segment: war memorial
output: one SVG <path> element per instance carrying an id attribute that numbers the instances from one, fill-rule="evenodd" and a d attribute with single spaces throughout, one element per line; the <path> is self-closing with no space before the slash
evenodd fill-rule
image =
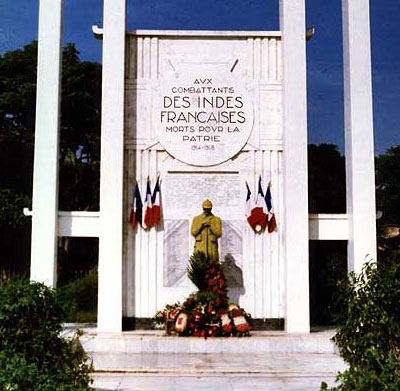
<path id="1" fill-rule="evenodd" d="M 194 289 L 186 275 L 187 261 L 193 251 L 198 233 L 193 218 L 200 214 L 204 199 L 211 200 L 213 213 L 220 218 L 219 234 L 215 235 L 220 260 L 231 263 L 233 279 L 229 291 L 232 298 L 268 327 L 284 329 L 287 334 L 310 333 L 308 240 L 348 240 L 348 269 L 358 271 L 367 259 L 376 258 L 374 174 L 370 43 L 368 2 L 343 0 L 343 30 L 347 213 L 339 215 L 308 214 L 307 163 L 307 122 L 305 0 L 280 0 L 280 31 L 210 31 L 126 30 L 126 0 L 104 0 L 104 22 L 102 27 L 94 27 L 93 32 L 103 45 L 100 212 L 58 211 L 58 158 L 63 0 L 40 0 L 38 76 L 32 226 L 31 279 L 56 286 L 57 237 L 99 237 L 98 288 L 98 333 L 122 332 L 123 324 L 150 318 L 167 304 L 183 299 Z M 155 227 L 132 226 L 131 215 L 134 209 L 136 182 L 145 202 L 147 182 L 153 188 L 158 178 L 160 183 L 161 209 L 160 221 Z M 246 198 L 256 199 L 260 178 L 263 192 L 270 191 L 276 223 L 274 231 L 252 229 L 247 220 Z"/>

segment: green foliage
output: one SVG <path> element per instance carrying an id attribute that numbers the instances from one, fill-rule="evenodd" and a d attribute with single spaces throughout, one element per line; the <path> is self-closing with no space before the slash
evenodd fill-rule
<path id="1" fill-rule="evenodd" d="M 10 189 L 0 189 L 0 227 L 7 228 L 11 228 L 15 229 L 26 224 L 27 220 L 27 217 L 23 215 L 23 208 L 30 206 L 30 199 L 25 195 L 14 191 Z"/>
<path id="2" fill-rule="evenodd" d="M 22 213 L 23 207 L 30 207 L 32 190 L 36 95 L 37 57 L 38 42 L 34 41 L 21 49 L 0 54 L 0 242 L 0 265 L 8 270 L 24 275 L 28 272 L 26 259 L 29 259 L 30 241 L 29 219 L 25 218 Z M 99 206 L 100 115 L 101 107 L 101 65 L 97 63 L 82 61 L 74 44 L 67 44 L 63 50 L 61 104 L 60 149 L 59 158 L 60 180 L 59 205 L 61 210 L 98 210 Z"/>
<path id="3" fill-rule="evenodd" d="M 77 340 L 70 341 L 60 337 L 64 315 L 64 309 L 55 291 L 42 284 L 21 280 L 10 280 L 0 283 L 0 390 L 15 391 L 33 390 L 38 391 L 85 391 L 90 390 L 90 366 L 87 362 L 87 358 L 82 349 L 76 349 Z"/>
<path id="4" fill-rule="evenodd" d="M 97 296 L 98 278 L 97 269 L 92 269 L 85 275 L 76 279 L 72 280 L 65 285 L 59 288 L 67 310 L 66 317 L 66 321 L 70 322 L 87 323 L 95 323 L 97 320 Z"/>
<path id="5" fill-rule="evenodd" d="M 377 203 L 378 209 L 383 211 L 383 223 L 395 223 L 399 224 L 400 220 L 400 144 L 398 146 L 388 149 L 386 153 L 377 157 L 376 162 Z"/>
<path id="6" fill-rule="evenodd" d="M 203 252 L 199 251 L 191 255 L 188 262 L 187 271 L 188 277 L 197 288 L 201 291 L 207 289 L 207 281 L 206 270 L 211 266 L 212 260 L 210 256 L 208 256 Z"/>
<path id="7" fill-rule="evenodd" d="M 98 238 L 92 238 L 64 237 L 59 240 L 58 259 L 58 266 L 59 264 L 57 281 L 58 286 L 63 286 L 74 280 L 78 279 L 85 276 L 93 269 L 97 269 L 98 259 Z"/>
<path id="8" fill-rule="evenodd" d="M 99 210 L 99 189 L 100 133 L 101 95 L 101 64 L 79 60 L 79 53 L 74 44 L 69 43 L 63 50 L 63 66 L 61 112 L 60 163 L 60 209 L 67 210 Z"/>
<path id="9" fill-rule="evenodd" d="M 312 144 L 308 146 L 308 175 L 309 197 L 309 213 L 345 213 L 346 209 L 345 170 L 345 162 L 344 157 L 340 155 L 339 149 L 336 145 L 328 144 L 324 144 L 316 145 Z"/>
<path id="10" fill-rule="evenodd" d="M 340 298 L 338 294 L 338 285 L 347 277 L 347 243 L 344 241 L 310 241 L 310 259 L 309 263 L 310 267 L 310 314 L 311 324 L 320 326 L 325 325 L 334 325 L 343 313 L 343 303 L 340 302 Z"/>
<path id="11" fill-rule="evenodd" d="M 67 44 L 63 51 L 62 78 L 60 150 L 60 207 L 65 210 L 71 209 L 75 210 L 98 209 L 98 190 L 100 142 L 101 78 L 101 65 L 97 63 L 81 61 L 74 44 Z M 0 184 L 30 196 L 31 192 L 32 179 L 36 94 L 37 41 L 33 41 L 22 50 L 8 52 L 0 57 L 0 167 Z M 89 186 L 88 179 L 93 182 Z M 67 192 L 61 191 L 65 187 Z"/>
<path id="12" fill-rule="evenodd" d="M 2 187 L 9 188 L 19 193 L 30 195 L 32 183 L 32 172 L 36 95 L 36 77 L 37 43 L 33 42 L 23 49 L 5 53 L 0 59 L 0 168 L 0 182 Z"/>
<path id="13" fill-rule="evenodd" d="M 187 269 L 188 277 L 199 290 L 193 294 L 184 302 L 183 306 L 188 310 L 192 310 L 197 306 L 208 306 L 210 303 L 217 312 L 221 310 L 226 310 L 228 306 L 228 291 L 226 282 L 226 278 L 223 271 L 222 264 L 218 261 L 214 260 L 203 252 L 199 251 L 193 254 L 189 259 Z"/>
<path id="14" fill-rule="evenodd" d="M 156 327 L 164 327 L 168 334 L 176 321 L 175 329 L 180 335 L 200 337 L 235 336 L 239 337 L 248 336 L 250 331 L 249 321 L 251 320 L 251 315 L 234 303 L 228 304 L 229 300 L 228 295 L 227 283 L 222 264 L 218 261 L 214 260 L 203 252 L 199 251 L 193 254 L 189 260 L 187 269 L 188 277 L 198 289 L 198 290 L 187 297 L 183 304 L 178 303 L 166 306 L 163 311 L 160 311 L 155 315 L 154 320 Z"/>
<path id="15" fill-rule="evenodd" d="M 396 253 L 384 262 L 366 264 L 361 273 L 357 275 L 350 273 L 347 283 L 342 286 L 342 295 L 344 304 L 348 310 L 339 327 L 334 339 L 345 362 L 349 364 L 349 369 L 343 373 L 339 374 L 338 379 L 341 383 L 338 387 L 331 389 L 339 391 L 363 391 L 367 390 L 382 391 L 393 391 L 400 390 L 400 253 Z"/>

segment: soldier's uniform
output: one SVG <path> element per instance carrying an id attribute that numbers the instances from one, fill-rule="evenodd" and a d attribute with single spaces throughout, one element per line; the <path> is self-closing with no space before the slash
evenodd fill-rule
<path id="1" fill-rule="evenodd" d="M 195 237 L 194 252 L 201 251 L 211 256 L 212 259 L 217 260 L 219 259 L 218 248 L 218 238 L 220 238 L 222 234 L 222 222 L 220 218 L 211 214 L 212 202 L 206 199 L 203 203 L 203 208 L 204 212 L 193 219 L 191 229 L 191 234 Z"/>

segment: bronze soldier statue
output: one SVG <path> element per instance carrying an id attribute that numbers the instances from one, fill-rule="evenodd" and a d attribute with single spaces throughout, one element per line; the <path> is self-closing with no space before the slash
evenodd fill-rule
<path id="1" fill-rule="evenodd" d="M 220 238 L 222 234 L 222 223 L 220 218 L 212 214 L 212 204 L 210 200 L 206 199 L 202 205 L 203 209 L 203 213 L 195 217 L 192 222 L 191 230 L 191 234 L 195 237 L 194 252 L 201 251 L 208 255 L 210 255 L 213 260 L 219 260 L 218 247 L 218 238 Z"/>

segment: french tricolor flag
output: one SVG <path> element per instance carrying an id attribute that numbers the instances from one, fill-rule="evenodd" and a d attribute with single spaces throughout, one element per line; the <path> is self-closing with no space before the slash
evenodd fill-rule
<path id="1" fill-rule="evenodd" d="M 251 217 L 251 213 L 253 206 L 254 203 L 252 198 L 251 196 L 251 192 L 247 182 L 246 183 L 247 192 L 246 201 L 246 208 L 245 212 L 246 218 L 248 222 L 253 229 L 255 229 L 252 225 Z"/>
<path id="2" fill-rule="evenodd" d="M 144 211 L 145 211 L 143 223 L 143 227 L 146 229 L 152 226 L 153 218 L 152 197 L 150 187 L 150 181 L 149 176 L 147 179 L 146 194 L 144 202 Z"/>
<path id="3" fill-rule="evenodd" d="M 251 210 L 250 219 L 249 223 L 256 232 L 262 232 L 267 225 L 268 220 L 267 215 L 268 211 L 266 205 L 261 183 L 261 177 L 259 177 L 258 192 L 255 205 Z"/>
<path id="4" fill-rule="evenodd" d="M 133 229 L 135 228 L 137 223 L 142 224 L 142 220 L 143 206 L 140 193 L 138 182 L 136 182 L 134 193 L 133 203 L 133 207 L 131 212 L 130 221 L 131 225 Z"/>
<path id="5" fill-rule="evenodd" d="M 152 196 L 152 226 L 156 226 L 160 220 L 161 216 L 161 194 L 159 177 L 158 176 L 156 183 Z"/>
<path id="6" fill-rule="evenodd" d="M 269 182 L 267 189 L 265 197 L 265 202 L 267 207 L 268 213 L 268 232 L 271 233 L 275 230 L 277 226 L 276 221 L 275 215 L 273 209 L 271 192 L 270 187 L 271 184 Z"/>

